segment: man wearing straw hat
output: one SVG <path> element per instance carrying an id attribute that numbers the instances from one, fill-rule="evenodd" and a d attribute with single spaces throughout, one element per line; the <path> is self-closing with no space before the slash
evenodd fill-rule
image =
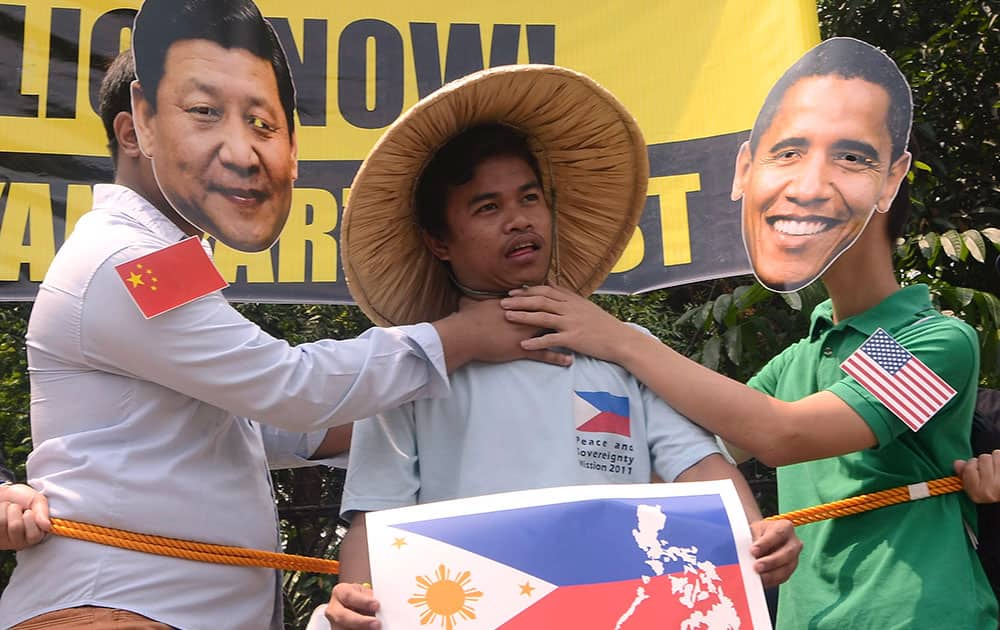
<path id="1" fill-rule="evenodd" d="M 585 295 L 600 285 L 626 245 L 644 206 L 648 171 L 645 142 L 633 119 L 615 98 L 582 74 L 551 66 L 510 66 L 480 72 L 446 86 L 413 107 L 388 130 L 369 155 L 355 179 L 342 230 L 344 265 L 352 296 L 371 318 L 382 324 L 401 324 L 462 310 L 464 301 L 495 297 L 523 284 L 557 283 Z M 473 363 L 452 375 L 453 395 L 447 402 L 408 404 L 356 425 L 341 511 L 353 524 L 341 548 L 341 583 L 334 590 L 326 617 L 337 627 L 374 628 L 372 593 L 356 583 L 369 580 L 364 513 L 373 510 L 508 491 L 579 484 L 648 482 L 653 472 L 669 482 L 731 478 L 753 523 L 755 567 L 767 582 L 781 582 L 793 571 L 800 546 L 787 521 L 762 522 L 751 492 L 737 469 L 720 454 L 715 437 L 693 426 L 618 366 L 578 355 L 569 369 L 561 370 L 520 361 L 498 367 Z M 588 426 L 587 403 L 617 405 L 617 419 L 600 426 Z"/>

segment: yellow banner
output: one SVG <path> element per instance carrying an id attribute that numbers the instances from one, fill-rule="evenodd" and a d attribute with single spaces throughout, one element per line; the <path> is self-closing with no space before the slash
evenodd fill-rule
<path id="1" fill-rule="evenodd" d="M 633 291 L 747 270 L 737 227 L 730 230 L 728 188 L 735 152 L 773 81 L 803 52 L 819 41 L 815 3 L 807 0 L 776 0 L 771 2 L 660 0 L 587 4 L 574 0 L 512 0 L 490 4 L 451 0 L 418 3 L 395 0 L 325 3 L 290 0 L 259 0 L 258 5 L 273 24 L 287 51 L 299 94 L 298 137 L 304 176 L 297 185 L 290 230 L 273 252 L 255 257 L 221 252 L 220 262 L 237 298 L 288 300 L 348 300 L 337 263 L 337 223 L 354 170 L 387 125 L 408 107 L 447 81 L 488 66 L 527 62 L 554 63 L 587 73 L 614 93 L 636 117 L 650 146 L 651 195 L 640 231 L 605 288 L 615 291 Z M 5 179 L 0 197 L 0 299 L 29 299 L 59 244 L 89 202 L 89 185 L 111 177 L 104 130 L 97 112 L 97 90 L 107 61 L 129 44 L 132 20 L 140 1 L 36 1 L 2 5 L 0 33 L 0 169 Z M 733 250 L 723 265 L 711 257 L 700 259 L 701 230 L 719 232 L 701 248 Z M 630 286 L 624 273 L 640 274 L 642 287 Z M 290 293 L 278 286 L 261 292 L 260 284 L 297 285 Z M 674 266 L 680 274 L 661 274 Z"/>

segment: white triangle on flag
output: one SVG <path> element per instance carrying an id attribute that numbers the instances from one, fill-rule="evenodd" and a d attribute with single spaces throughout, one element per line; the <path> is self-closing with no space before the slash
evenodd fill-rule
<path id="1" fill-rule="evenodd" d="M 573 400 L 573 408 L 575 427 L 578 429 L 597 415 L 602 411 L 586 400 L 578 393 L 574 391 Z"/>
<path id="2" fill-rule="evenodd" d="M 393 527 L 370 526 L 367 531 L 373 588 L 380 605 L 379 617 L 385 630 L 403 630 L 420 627 L 424 623 L 432 627 L 447 627 L 441 622 L 450 616 L 456 630 L 473 630 L 496 628 L 558 588 L 551 583 L 480 555 L 431 538 Z"/>

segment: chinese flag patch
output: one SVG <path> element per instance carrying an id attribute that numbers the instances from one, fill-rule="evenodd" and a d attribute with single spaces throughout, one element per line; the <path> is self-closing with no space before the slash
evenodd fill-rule
<path id="1" fill-rule="evenodd" d="M 193 236 L 155 252 L 118 265 L 115 268 L 130 296 L 147 319 L 158 315 L 228 286 L 203 248 L 199 238 Z"/>

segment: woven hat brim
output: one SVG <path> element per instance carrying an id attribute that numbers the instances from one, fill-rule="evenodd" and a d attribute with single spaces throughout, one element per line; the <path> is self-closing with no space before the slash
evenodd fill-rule
<path id="1" fill-rule="evenodd" d="M 645 205 L 648 170 L 647 146 L 635 120 L 612 94 L 584 75 L 558 66 L 536 65 L 505 66 L 474 73 L 449 84 L 417 103 L 390 126 L 368 155 L 354 179 L 341 226 L 342 262 L 349 290 L 366 315 L 379 325 L 398 325 L 437 320 L 457 310 L 459 294 L 449 279 L 446 267 L 427 250 L 415 220 L 413 201 L 417 181 L 434 153 L 459 132 L 482 123 L 505 123 L 527 135 L 542 168 L 543 187 L 557 216 L 550 281 L 587 296 L 599 287 L 622 253 L 632 235 Z"/>

